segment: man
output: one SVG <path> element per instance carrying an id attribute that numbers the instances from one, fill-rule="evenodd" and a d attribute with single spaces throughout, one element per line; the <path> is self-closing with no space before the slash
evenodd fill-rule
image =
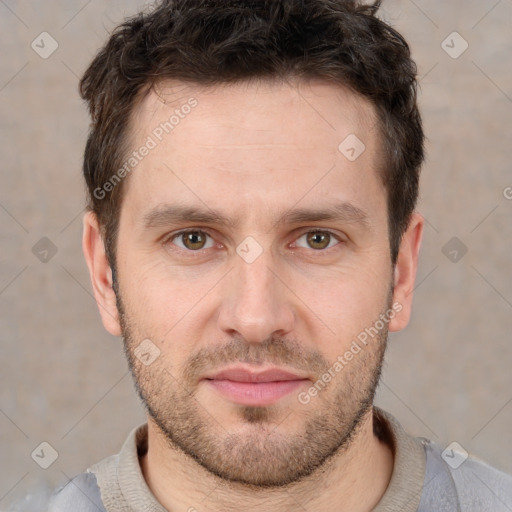
<path id="1" fill-rule="evenodd" d="M 148 423 L 132 430 L 120 453 L 96 464 L 54 493 L 50 511 L 239 511 L 503 511 L 512 509 L 512 477 L 470 457 L 456 469 L 443 460 L 440 447 L 426 439 L 409 436 L 394 417 L 373 405 L 389 331 L 399 331 L 408 324 L 424 220 L 415 210 L 424 139 L 416 98 L 416 69 L 404 38 L 375 16 L 380 2 L 367 6 L 353 0 L 175 0 L 163 2 L 119 27 L 93 61 L 81 81 L 81 94 L 90 107 L 92 125 L 84 156 L 84 173 L 90 196 L 89 211 L 84 218 L 83 248 L 104 326 L 113 335 L 122 336 L 136 387 L 147 411 Z"/>

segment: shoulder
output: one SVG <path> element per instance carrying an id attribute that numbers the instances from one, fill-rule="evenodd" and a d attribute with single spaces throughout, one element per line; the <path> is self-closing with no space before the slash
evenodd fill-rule
<path id="1" fill-rule="evenodd" d="M 444 511 L 479 512 L 486 510 L 497 512 L 510 512 L 512 508 L 512 476 L 501 471 L 491 466 L 485 462 L 467 454 L 463 449 L 458 449 L 458 445 L 450 446 L 443 451 L 439 445 L 427 439 L 422 439 L 426 454 L 426 470 L 422 497 L 419 512 L 434 510 Z"/>
<path id="2" fill-rule="evenodd" d="M 100 490 L 94 473 L 90 472 L 85 472 L 76 476 L 63 486 L 56 489 L 51 496 L 49 504 L 48 512 L 106 512 L 101 499 Z"/>

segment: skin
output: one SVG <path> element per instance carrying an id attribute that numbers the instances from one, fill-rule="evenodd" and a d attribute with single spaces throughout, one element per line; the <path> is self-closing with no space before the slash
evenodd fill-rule
<path id="1" fill-rule="evenodd" d="M 112 335 L 123 336 L 132 374 L 148 412 L 148 453 L 139 460 L 147 484 L 158 500 L 167 510 L 227 511 L 253 508 L 262 511 L 293 511 L 300 505 L 307 510 L 370 511 L 378 504 L 390 481 L 393 465 L 393 450 L 374 435 L 372 403 L 389 332 L 401 330 L 408 324 L 424 220 L 415 212 L 402 239 L 396 266 L 391 263 L 387 223 L 386 192 L 377 171 L 382 162 L 372 104 L 344 88 L 319 82 L 300 83 L 253 82 L 212 88 L 184 86 L 168 83 L 148 95 L 138 106 L 132 118 L 132 146 L 138 149 L 161 122 L 168 120 L 173 111 L 193 96 L 199 103 L 139 164 L 126 180 L 117 247 L 118 297 L 113 290 L 112 276 L 95 216 L 90 212 L 84 216 L 83 247 L 104 326 Z M 275 403 L 260 407 L 242 406 L 222 396 L 202 378 L 207 374 L 239 362 L 258 370 L 276 365 L 308 379 L 301 387 Z M 352 341 L 397 302 L 401 309 L 362 350 L 346 363 L 325 388 L 305 404 L 297 396 L 310 388 L 350 348 Z M 232 221 L 233 225 L 172 219 L 152 213 L 177 202 L 195 209 L 219 212 Z M 364 212 L 365 221 L 346 206 L 342 218 L 324 220 L 304 219 L 290 224 L 282 215 L 298 208 L 317 210 L 343 202 Z M 355 161 L 349 161 L 337 148 L 350 133 L 364 142 L 366 149 Z M 161 353 L 148 367 L 134 356 L 136 347 L 147 338 Z M 249 264 L 236 248 L 250 235 L 263 251 Z M 192 244 L 175 233 L 185 228 L 202 231 Z M 305 233 L 316 229 L 312 239 Z"/>

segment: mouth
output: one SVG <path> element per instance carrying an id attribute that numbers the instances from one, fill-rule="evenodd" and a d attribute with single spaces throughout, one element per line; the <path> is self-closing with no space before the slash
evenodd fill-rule
<path id="1" fill-rule="evenodd" d="M 237 366 L 225 369 L 215 374 L 208 376 L 203 379 L 210 388 L 225 398 L 240 405 L 262 406 L 274 403 L 310 381 L 307 377 L 295 374 L 280 368 L 271 368 L 258 372 L 246 367 Z"/>

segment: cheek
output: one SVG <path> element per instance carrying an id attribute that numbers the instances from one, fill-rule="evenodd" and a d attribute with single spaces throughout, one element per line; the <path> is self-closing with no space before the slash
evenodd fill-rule
<path id="1" fill-rule="evenodd" d="M 157 258 L 157 262 L 126 261 L 122 273 L 122 297 L 133 332 L 136 332 L 138 337 L 149 338 L 162 344 L 163 348 L 179 341 L 186 340 L 190 343 L 199 338 L 199 331 L 212 311 L 211 304 L 212 296 L 208 293 L 218 279 L 213 273 L 204 273 L 200 274 L 191 267 L 184 269 L 163 264 Z"/>
<path id="2" fill-rule="evenodd" d="M 373 267 L 368 270 L 353 268 L 349 271 L 331 275 L 327 280 L 315 280 L 315 287 L 302 288 L 296 295 L 305 298 L 305 302 L 309 309 L 304 311 L 312 320 L 316 326 L 314 331 L 319 340 L 324 339 L 326 356 L 336 358 L 361 332 L 375 324 L 381 314 L 387 310 L 391 283 L 391 272 Z M 320 330 L 328 336 L 319 335 Z M 311 312 L 316 313 L 312 318 Z"/>
<path id="3" fill-rule="evenodd" d="M 154 265 L 141 264 L 137 261 L 132 261 L 126 257 L 119 266 L 118 273 L 121 295 L 126 314 L 132 328 L 143 334 L 150 332 L 161 337 L 162 332 L 153 332 L 163 319 L 167 318 L 171 321 L 172 312 L 176 310 L 178 300 L 176 293 L 169 293 L 168 285 L 155 270 Z"/>

